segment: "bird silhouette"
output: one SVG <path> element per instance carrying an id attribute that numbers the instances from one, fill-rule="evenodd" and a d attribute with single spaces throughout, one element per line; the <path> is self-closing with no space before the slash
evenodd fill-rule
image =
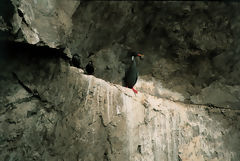
<path id="1" fill-rule="evenodd" d="M 138 93 L 138 91 L 137 90 L 133 88 L 137 81 L 139 72 L 138 71 L 136 64 L 135 57 L 138 56 L 141 58 L 142 56 L 143 58 L 143 55 L 135 52 L 132 52 L 131 55 L 132 55 L 132 59 L 131 64 L 126 73 L 125 74 L 125 79 L 124 77 L 125 85 L 125 86 L 133 90 L 134 93 Z"/>
<path id="2" fill-rule="evenodd" d="M 86 66 L 86 70 L 87 74 L 92 75 L 94 72 L 94 68 L 92 60 L 91 62 L 90 60 Z"/>
<path id="3" fill-rule="evenodd" d="M 72 58 L 72 65 L 78 68 L 80 68 L 81 63 L 80 62 L 80 56 L 78 54 L 74 54 Z"/>

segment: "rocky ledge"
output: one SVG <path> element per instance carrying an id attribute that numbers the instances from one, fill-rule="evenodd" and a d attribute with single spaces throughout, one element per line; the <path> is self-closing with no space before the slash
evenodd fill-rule
<path id="1" fill-rule="evenodd" d="M 91 75 L 85 75 L 82 70 L 71 66 L 62 58 L 57 58 L 49 55 L 41 57 L 24 56 L 20 54 L 1 63 L 1 69 L 5 69 L 0 74 L 1 81 L 0 108 L 0 160 L 4 161 L 9 160 L 42 161 L 46 160 L 53 161 L 65 160 L 90 161 L 141 161 L 166 160 L 177 161 L 181 160 L 188 161 L 196 160 L 236 161 L 240 159 L 240 124 L 240 111 L 238 110 L 185 104 L 164 98 L 158 98 L 141 92 L 136 95 L 130 89 L 96 78 Z"/>

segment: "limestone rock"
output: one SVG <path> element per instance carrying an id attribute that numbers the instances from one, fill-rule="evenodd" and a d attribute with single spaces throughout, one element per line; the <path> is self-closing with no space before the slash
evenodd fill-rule
<path id="1" fill-rule="evenodd" d="M 211 103 L 218 106 L 221 106 L 230 108 L 230 107 L 238 109 L 240 105 L 239 103 L 240 95 L 240 86 L 226 86 L 216 82 L 214 83 L 213 83 L 208 87 L 203 89 L 199 95 L 193 96 L 191 98 L 192 102 L 197 103 L 195 104 L 202 103 L 207 104 L 211 104 Z"/>
<path id="2" fill-rule="evenodd" d="M 176 161 L 180 158 L 185 161 L 189 160 L 202 160 L 235 161 L 239 160 L 240 127 L 239 124 L 240 119 L 239 110 L 212 108 L 204 106 L 191 105 L 174 102 L 165 98 L 159 98 L 139 92 L 136 96 L 130 89 L 104 81 L 93 76 L 85 75 L 78 69 L 74 67 L 70 67 L 63 59 L 57 59 L 50 55 L 42 57 L 32 57 L 30 53 L 30 56 L 16 55 L 10 58 L 11 64 L 8 58 L 1 64 L 1 68 L 5 65 L 5 70 L 0 72 L 0 86 L 1 90 L 0 99 L 0 139 L 0 160 L 84 160 L 93 161 L 100 160 L 104 161 L 108 160 L 119 161 L 138 161 L 169 160 Z"/>
<path id="3" fill-rule="evenodd" d="M 14 0 L 10 1 L 4 0 L 5 7 L 1 4 L 0 8 L 4 8 L 0 11 L 0 28 L 4 33 L 1 39 L 9 39 L 8 31 L 13 34 L 11 40 L 20 41 L 24 41 L 41 46 L 46 45 L 52 48 L 61 48 L 70 59 L 74 53 L 80 55 L 84 67 L 91 59 L 96 65 L 95 76 L 110 82 L 121 85 L 128 63 L 127 50 L 133 50 L 145 54 L 145 59 L 138 62 L 139 71 L 142 82 L 148 83 L 151 80 L 157 80 L 152 82 L 156 89 L 148 91 L 144 88 L 140 88 L 141 92 L 147 93 L 160 98 L 166 97 L 177 100 L 188 102 L 196 103 L 193 98 L 199 95 L 203 95 L 197 102 L 201 104 L 207 103 L 223 106 L 227 105 L 217 103 L 209 98 L 201 91 L 214 85 L 214 81 L 220 83 L 223 88 L 239 85 L 239 54 L 240 49 L 239 45 L 239 35 L 240 31 L 239 16 L 238 12 L 240 7 L 239 3 L 230 3 L 218 2 L 214 3 L 206 2 L 134 2 L 125 1 L 121 2 L 93 1 L 58 0 Z M 235 108 L 240 102 L 235 100 L 229 103 L 229 107 Z"/>
<path id="4" fill-rule="evenodd" d="M 12 23 L 13 29 L 12 33 L 15 34 L 19 30 L 23 32 L 23 36 L 28 43 L 32 44 L 36 44 L 40 42 L 45 44 L 51 47 L 55 48 L 64 44 L 67 37 L 72 31 L 71 25 L 72 27 L 71 17 L 77 7 L 81 3 L 75 0 L 67 1 L 62 0 L 58 1 L 52 0 L 45 0 L 41 1 L 37 0 L 31 1 L 33 0 L 12 0 L 12 4 L 8 4 L 13 6 L 12 11 L 10 12 L 14 12 L 14 16 L 12 18 Z M 21 40 L 21 36 L 17 39 Z M 22 21 L 19 19 L 23 19 Z"/>
<path id="5" fill-rule="evenodd" d="M 4 0 L 0 5 L 0 154 L 0 161 L 24 160 L 55 161 L 63 160 L 92 161 L 157 161 L 161 160 L 178 161 L 193 161 L 197 160 L 240 161 L 240 113 L 239 109 L 240 101 L 240 89 L 239 85 L 240 71 L 239 40 L 240 28 L 239 3 L 209 2 L 134 2 L 130 1 L 118 2 L 96 1 L 56 0 Z M 121 82 L 129 63 L 129 50 L 139 52 L 145 55 L 145 60 L 136 60 L 140 73 L 136 87 L 140 92 L 136 95 L 129 89 L 121 86 Z M 78 69 L 68 64 L 73 54 L 81 55 L 81 63 L 83 67 L 91 60 L 95 63 L 95 75 L 84 75 L 84 69 Z"/>

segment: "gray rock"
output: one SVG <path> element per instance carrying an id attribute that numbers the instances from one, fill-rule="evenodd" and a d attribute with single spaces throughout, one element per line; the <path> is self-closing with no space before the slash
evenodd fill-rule
<path id="1" fill-rule="evenodd" d="M 138 62 L 138 67 L 140 72 L 141 84 L 136 84 L 141 92 L 144 92 L 160 98 L 167 98 L 175 100 L 203 104 L 208 103 L 217 106 L 224 106 L 228 105 L 231 109 L 239 106 L 239 100 L 235 100 L 228 99 L 222 103 L 210 97 L 203 91 L 214 86 L 213 82 L 221 83 L 223 88 L 228 88 L 229 85 L 233 87 L 239 85 L 239 45 L 238 41 L 240 32 L 238 11 L 240 7 L 238 3 L 227 3 L 219 2 L 215 3 L 197 2 L 173 2 L 154 2 L 87 2 L 60 0 L 61 1 L 47 0 L 38 1 L 36 0 L 12 0 L 12 3 L 7 3 L 11 14 L 3 14 L 1 29 L 5 31 L 8 30 L 17 36 L 16 41 L 26 41 L 27 43 L 39 45 L 46 45 L 53 48 L 63 48 L 66 55 L 71 58 L 74 53 L 81 55 L 82 65 L 85 66 L 91 60 L 96 64 L 95 75 L 97 77 L 116 84 L 122 84 L 122 80 L 128 65 L 128 58 L 126 54 L 128 50 L 140 52 L 145 55 L 145 59 Z M 155 88 L 151 90 L 144 88 L 143 84 L 148 84 L 150 79 Z M 10 25 L 5 16 L 12 16 Z M 230 91 L 225 91 L 228 95 L 232 95 Z"/>
<path id="2" fill-rule="evenodd" d="M 161 160 L 203 160 L 217 160 L 222 161 L 239 160 L 240 127 L 238 123 L 240 120 L 239 110 L 212 108 L 204 106 L 190 105 L 176 102 L 163 98 L 157 98 L 141 92 L 135 95 L 131 90 L 82 73 L 76 67 L 70 67 L 64 60 L 49 56 L 47 57 L 37 58 L 26 56 L 18 55 L 9 63 L 8 59 L 1 64 L 1 68 L 5 67 L 5 70 L 0 72 L 1 80 L 0 85 L 1 89 L 0 102 L 0 142 L 1 160 L 85 160 L 108 160 L 125 161 L 142 160 L 146 161 Z M 10 71 L 14 71 L 16 77 L 13 77 Z"/>
<path id="3" fill-rule="evenodd" d="M 0 113 L 0 160 L 37 160 L 41 161 L 48 160 L 53 161 L 66 160 L 91 161 L 112 160 L 116 161 L 203 160 L 234 161 L 240 160 L 240 110 L 239 73 L 240 68 L 239 45 L 240 24 L 239 3 L 181 2 L 95 2 L 68 0 L 13 0 L 9 1 L 5 0 L 0 5 Z M 140 74 L 136 87 L 140 92 L 136 96 L 131 90 L 120 85 L 129 63 L 128 50 L 139 52 L 145 55 L 144 61 L 136 59 Z M 75 52 L 81 56 L 82 67 L 92 60 L 96 68 L 94 76 L 84 75 L 83 70 L 69 66 L 69 60 Z M 61 48 L 64 54 L 60 50 L 44 49 L 38 46 Z M 13 43 L 13 41 L 19 41 L 25 43 Z"/>

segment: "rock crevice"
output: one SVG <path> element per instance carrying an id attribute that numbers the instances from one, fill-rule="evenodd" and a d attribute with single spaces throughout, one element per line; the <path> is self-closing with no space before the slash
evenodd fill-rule
<path id="1" fill-rule="evenodd" d="M 225 161 L 240 161 L 240 122 L 239 51 L 239 3 L 181 2 L 95 2 L 68 0 L 33 0 L 15 0 L 5 1 L 11 12 L 4 14 L 0 3 L 0 81 L 0 160 L 52 161 L 67 160 L 90 161 L 153 161 L 165 160 L 172 161 L 212 160 Z M 129 65 L 129 57 L 128 52 L 133 50 L 146 55 L 144 60 L 136 60 L 140 71 L 140 75 L 136 87 L 140 92 L 136 94 L 121 85 L 125 70 Z M 94 75 L 84 75 L 84 67 L 92 59 L 95 69 Z M 75 54 L 79 55 L 79 65 L 83 70 L 72 66 L 71 57 Z"/>

